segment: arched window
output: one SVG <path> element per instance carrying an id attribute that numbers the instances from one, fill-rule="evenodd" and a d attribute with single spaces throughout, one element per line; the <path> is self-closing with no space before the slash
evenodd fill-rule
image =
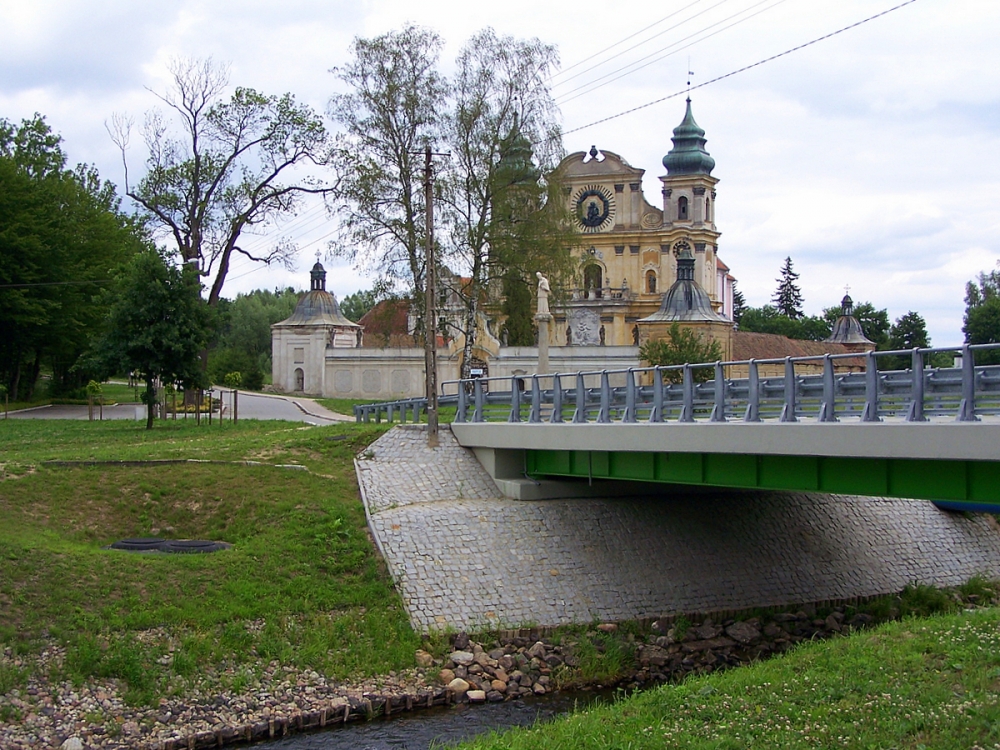
<path id="1" fill-rule="evenodd" d="M 646 274 L 646 279 L 647 293 L 652 294 L 656 293 L 656 276 L 655 271 L 649 270 Z"/>
<path id="2" fill-rule="evenodd" d="M 294 373 L 295 377 L 295 391 L 304 391 L 304 372 L 302 368 L 296 368 Z"/>
<path id="3" fill-rule="evenodd" d="M 678 220 L 688 220 L 688 200 L 686 196 L 682 196 L 678 198 Z"/>
<path id="4" fill-rule="evenodd" d="M 712 222 L 711 209 L 712 207 L 710 198 L 706 198 L 705 205 L 705 218 L 706 222 Z"/>
<path id="5" fill-rule="evenodd" d="M 584 267 L 584 288 L 589 295 L 592 290 L 598 296 L 603 285 L 602 280 L 602 268 L 598 265 L 593 263 Z"/>

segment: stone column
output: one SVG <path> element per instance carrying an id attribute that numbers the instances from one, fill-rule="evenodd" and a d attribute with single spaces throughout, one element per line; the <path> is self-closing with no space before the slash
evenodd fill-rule
<path id="1" fill-rule="evenodd" d="M 548 313 L 537 313 L 534 317 L 538 330 L 538 363 L 536 372 L 539 374 L 546 374 L 550 372 L 549 359 L 549 338 L 550 324 L 554 317 Z"/>

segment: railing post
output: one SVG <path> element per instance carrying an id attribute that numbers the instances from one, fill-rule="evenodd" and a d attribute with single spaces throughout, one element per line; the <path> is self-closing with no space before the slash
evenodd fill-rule
<path id="1" fill-rule="evenodd" d="M 473 383 L 473 393 L 474 401 L 473 422 L 484 422 L 484 397 L 482 385 L 482 380 L 477 378 Z"/>
<path id="2" fill-rule="evenodd" d="M 967 344 L 962 347 L 962 394 L 957 421 L 981 421 L 975 412 L 975 364 L 973 355 Z"/>
<path id="3" fill-rule="evenodd" d="M 586 389 L 583 374 L 578 372 L 576 377 L 575 398 L 575 409 L 572 422 L 576 423 L 583 423 L 587 422 L 586 409 Z"/>
<path id="4" fill-rule="evenodd" d="M 623 417 L 621 422 L 632 423 L 636 422 L 636 392 L 634 374 L 633 368 L 629 368 L 626 374 L 626 405 Z"/>
<path id="5" fill-rule="evenodd" d="M 726 422 L 725 409 L 725 397 L 726 385 L 724 377 L 724 370 L 721 362 L 714 363 L 714 403 L 710 419 L 713 422 Z"/>
<path id="6" fill-rule="evenodd" d="M 468 395 L 466 389 L 469 381 L 461 380 L 458 385 L 457 402 L 457 407 L 456 411 L 455 422 L 460 423 L 466 422 L 467 411 L 468 407 Z"/>
<path id="7" fill-rule="evenodd" d="M 692 369 L 690 364 L 684 363 L 682 371 L 682 407 L 678 421 L 686 423 L 694 422 L 693 409 L 694 393 Z"/>
<path id="8" fill-rule="evenodd" d="M 791 357 L 786 357 L 785 362 L 784 385 L 784 403 L 782 409 L 780 420 L 782 422 L 797 422 L 796 411 L 796 382 L 794 366 Z"/>
<path id="9" fill-rule="evenodd" d="M 531 399 L 531 405 L 529 413 L 529 423 L 540 423 L 541 393 L 537 374 L 532 374 Z"/>
<path id="10" fill-rule="evenodd" d="M 866 352 L 865 391 L 866 400 L 862 416 L 861 421 L 866 422 L 881 422 L 878 412 L 878 401 L 879 377 L 875 355 L 873 351 Z"/>
<path id="11" fill-rule="evenodd" d="M 511 385 L 511 410 L 508 418 L 508 422 L 521 422 L 520 412 L 521 406 L 521 393 L 519 387 L 521 381 L 518 376 L 512 376 Z"/>
<path id="12" fill-rule="evenodd" d="M 911 401 L 907 415 L 907 421 L 918 422 L 927 421 L 924 415 L 924 361 L 923 352 L 918 348 L 912 349 L 911 382 Z"/>
<path id="13" fill-rule="evenodd" d="M 760 422 L 759 409 L 759 398 L 760 394 L 758 364 L 753 358 L 748 361 L 748 402 L 744 417 L 744 422 Z"/>
<path id="14" fill-rule="evenodd" d="M 661 371 L 659 366 L 654 366 L 653 371 L 653 406 L 650 413 L 649 422 L 662 422 L 664 418 L 663 406 L 664 404 L 663 379 Z"/>
<path id="15" fill-rule="evenodd" d="M 555 423 L 563 423 L 562 415 L 563 403 L 563 394 L 561 386 L 561 379 L 559 373 L 553 374 L 553 409 L 550 418 L 550 422 Z"/>
<path id="16" fill-rule="evenodd" d="M 835 422 L 839 421 L 835 413 L 835 379 L 832 359 L 829 354 L 825 354 L 823 362 L 823 388 L 822 403 L 818 419 L 821 422 Z"/>
<path id="17" fill-rule="evenodd" d="M 611 422 L 610 413 L 611 392 L 608 374 L 604 369 L 601 374 L 600 397 L 600 408 L 597 420 L 598 423 L 607 423 Z"/>
<path id="18" fill-rule="evenodd" d="M 391 425 L 394 421 L 395 411 L 392 403 L 386 404 L 387 422 Z M 404 417 L 403 421 L 405 421 L 405 411 L 404 413 Z"/>

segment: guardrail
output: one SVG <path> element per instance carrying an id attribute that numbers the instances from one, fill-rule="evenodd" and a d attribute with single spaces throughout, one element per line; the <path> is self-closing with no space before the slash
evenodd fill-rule
<path id="1" fill-rule="evenodd" d="M 454 422 L 508 421 L 533 423 L 690 422 L 762 421 L 795 422 L 804 419 L 832 423 L 844 418 L 873 423 L 890 416 L 917 423 L 933 416 L 952 416 L 960 422 L 978 421 L 980 416 L 1000 414 L 1000 365 L 975 365 L 975 352 L 1000 351 L 1000 343 L 954 347 L 720 362 L 567 373 L 520 375 L 502 378 L 475 378 L 445 382 L 439 404 L 456 407 Z M 424 397 L 354 406 L 357 421 L 406 421 L 409 415 L 415 423 L 427 409 Z M 907 370 L 879 371 L 877 365 L 879 358 L 908 356 L 912 366 Z M 943 368 L 925 366 L 930 355 L 960 354 L 961 366 Z M 782 376 L 761 376 L 760 368 L 781 366 Z M 838 360 L 859 369 L 855 372 L 836 372 Z M 725 377 L 735 370 L 746 373 L 746 377 Z"/>

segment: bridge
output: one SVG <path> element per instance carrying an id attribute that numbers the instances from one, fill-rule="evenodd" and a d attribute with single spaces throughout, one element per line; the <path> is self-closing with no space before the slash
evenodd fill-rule
<path id="1" fill-rule="evenodd" d="M 506 495 L 522 498 L 580 494 L 579 482 L 569 486 L 551 480 L 586 480 L 598 494 L 608 494 L 607 480 L 699 486 L 793 490 L 932 500 L 949 509 L 1000 512 L 1000 366 L 975 362 L 1000 360 L 1000 344 L 671 366 L 449 381 L 443 385 L 442 407 L 454 410 L 451 430 L 462 445 L 472 449 Z M 418 419 L 426 404 L 419 399 L 354 407 L 358 421 Z M 880 359 L 909 357 L 910 367 L 904 370 L 878 370 Z M 927 365 L 944 357 L 961 362 L 945 368 Z"/>

